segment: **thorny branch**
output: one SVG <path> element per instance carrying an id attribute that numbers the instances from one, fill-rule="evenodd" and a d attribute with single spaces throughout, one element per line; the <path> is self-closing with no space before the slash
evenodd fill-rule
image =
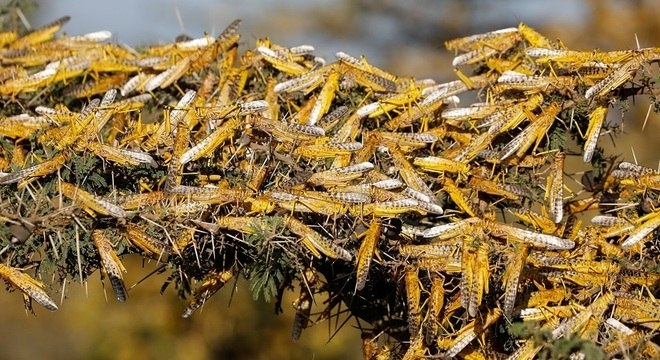
<path id="1" fill-rule="evenodd" d="M 23 294 L 28 309 L 33 300 L 50 310 L 57 310 L 50 291 L 66 278 L 82 281 L 99 268 L 107 277 L 119 301 L 131 300 L 123 281 L 122 255 L 137 252 L 171 274 L 161 290 L 171 285 L 190 302 L 182 314 L 187 318 L 236 276 L 246 277 L 255 296 L 281 304 L 282 292 L 299 288 L 293 337 L 298 340 L 304 328 L 324 319 L 335 319 L 343 309 L 360 321 L 366 358 L 535 357 L 565 349 L 565 356 L 613 356 L 622 352 L 653 358 L 659 356 L 657 329 L 660 325 L 658 247 L 660 173 L 626 161 L 616 163 L 597 145 L 612 102 L 644 94 L 656 101 L 658 48 L 604 52 L 571 51 L 524 25 L 448 41 L 445 46 L 458 54 L 453 62 L 459 80 L 445 83 L 396 76 L 341 51 L 333 63 L 315 56 L 313 46 L 284 47 L 259 39 L 254 49 L 238 53 L 237 20 L 217 38 L 206 37 L 134 50 L 108 42 L 109 32 L 57 37 L 57 33 L 69 17 L 22 35 L 11 30 L 0 33 L 0 92 L 3 109 L 0 119 L 0 277 Z M 569 188 L 564 160 L 575 153 L 594 167 L 583 190 Z M 457 95 L 474 90 L 482 102 L 462 106 Z M 586 211 L 597 211 L 589 226 L 582 223 Z M 325 304 L 313 299 L 322 292 L 329 296 Z M 56 279 L 52 285 L 37 279 Z"/>

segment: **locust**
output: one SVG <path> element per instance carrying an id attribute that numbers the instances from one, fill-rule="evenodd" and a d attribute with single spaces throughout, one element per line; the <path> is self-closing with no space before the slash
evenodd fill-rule
<path id="1" fill-rule="evenodd" d="M 45 291 L 43 283 L 35 279 L 16 268 L 2 264 L 0 264 L 0 277 L 16 288 L 17 288 L 24 293 L 24 297 L 26 301 L 26 305 L 29 305 L 29 301 L 33 300 L 52 312 L 59 308 L 56 304 Z"/>

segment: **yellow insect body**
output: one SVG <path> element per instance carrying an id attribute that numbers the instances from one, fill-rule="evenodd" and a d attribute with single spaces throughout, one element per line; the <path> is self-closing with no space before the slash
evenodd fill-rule
<path id="1" fill-rule="evenodd" d="M 469 165 L 465 163 L 444 158 L 440 157 L 430 156 L 425 157 L 417 157 L 414 159 L 413 164 L 418 166 L 424 170 L 429 171 L 443 173 L 441 172 L 446 172 L 464 174 L 468 173 L 470 169 Z"/>
<path id="2" fill-rule="evenodd" d="M 602 127 L 608 111 L 608 105 L 605 103 L 601 103 L 589 114 L 589 123 L 587 131 L 585 137 L 585 141 L 583 158 L 584 162 L 590 162 L 593 156 L 600 133 Z"/>
<path id="3" fill-rule="evenodd" d="M 548 321 L 554 319 L 564 319 L 569 318 L 584 310 L 584 307 L 574 304 L 569 305 L 551 306 L 527 308 L 520 310 L 520 317 L 524 322 L 539 321 Z"/>
<path id="4" fill-rule="evenodd" d="M 125 302 L 128 296 L 126 288 L 123 279 L 123 274 L 126 270 L 117 255 L 105 230 L 94 230 L 92 233 L 92 239 L 99 254 L 102 266 L 109 279 L 114 292 L 118 301 Z"/>
<path id="5" fill-rule="evenodd" d="M 339 186 L 344 185 L 350 181 L 360 178 L 367 172 L 374 168 L 373 164 L 365 161 L 344 167 L 338 168 L 332 168 L 328 170 L 314 173 L 307 181 L 309 183 L 314 185 L 335 186 Z"/>
<path id="6" fill-rule="evenodd" d="M 404 280 L 407 300 L 408 326 L 409 332 L 412 338 L 416 338 L 419 334 L 421 322 L 421 312 L 420 303 L 421 291 L 417 269 L 410 267 L 405 269 Z"/>
<path id="7" fill-rule="evenodd" d="M 478 328 L 476 325 L 479 320 L 475 320 L 463 327 L 461 329 L 456 337 L 452 342 L 447 351 L 443 355 L 448 358 L 453 358 L 461 352 L 478 336 L 486 331 L 488 327 L 495 323 L 502 315 L 502 311 L 497 308 L 493 308 L 486 316 Z"/>
<path id="8" fill-rule="evenodd" d="M 326 114 L 330 107 L 334 98 L 336 92 L 339 87 L 339 72 L 333 71 L 328 75 L 314 106 L 312 108 L 306 123 L 313 126 L 319 121 L 324 114 Z"/>
<path id="9" fill-rule="evenodd" d="M 493 235 L 500 236 L 505 236 L 525 242 L 536 247 L 552 249 L 572 249 L 575 245 L 574 241 L 567 239 L 560 238 L 556 236 L 534 232 L 499 223 L 491 222 Z"/>
<path id="10" fill-rule="evenodd" d="M 116 88 L 125 83 L 127 78 L 127 75 L 123 73 L 119 73 L 114 75 L 102 78 L 97 81 L 90 81 L 72 89 L 66 91 L 72 96 L 76 98 L 86 98 L 106 92 L 112 88 Z M 122 92 L 124 97 L 128 92 Z"/>
<path id="11" fill-rule="evenodd" d="M 427 344 L 432 344 L 435 340 L 438 334 L 439 326 L 442 320 L 440 317 L 444 303 L 445 290 L 444 287 L 444 277 L 436 275 L 433 275 L 431 281 L 431 291 L 428 303 L 428 307 L 425 330 L 426 332 L 426 340 Z"/>
<path id="12" fill-rule="evenodd" d="M 575 78 L 568 76 L 550 76 L 530 75 L 516 71 L 506 70 L 497 80 L 497 85 L 494 89 L 494 92 L 499 93 L 510 90 L 515 90 L 524 91 L 528 93 L 546 92 L 550 89 L 557 89 L 561 90 L 572 87 L 575 83 Z"/>
<path id="13" fill-rule="evenodd" d="M 19 48 L 27 47 L 45 42 L 53 38 L 56 32 L 58 32 L 65 24 L 69 22 L 71 16 L 64 16 L 50 23 L 32 31 L 28 33 L 14 41 L 10 44 L 10 48 L 18 49 Z"/>
<path id="14" fill-rule="evenodd" d="M 458 188 L 453 181 L 449 178 L 445 178 L 444 183 L 443 190 L 449 195 L 452 200 L 461 210 L 465 212 L 472 217 L 476 217 L 479 211 L 473 205 L 468 198 L 466 198 L 461 189 Z"/>
<path id="15" fill-rule="evenodd" d="M 554 162 L 549 171 L 550 173 L 547 179 L 545 198 L 549 205 L 550 213 L 554 222 L 559 223 L 563 217 L 563 189 L 564 185 L 563 180 L 563 173 L 565 154 L 563 153 L 559 153 L 554 157 Z"/>
<path id="16" fill-rule="evenodd" d="M 292 332 L 292 340 L 297 343 L 303 331 L 308 325 L 310 319 L 312 304 L 314 300 L 313 295 L 311 291 L 316 281 L 316 274 L 310 269 L 305 270 L 305 283 L 300 285 L 300 294 L 293 304 L 296 310 L 296 312 L 293 323 Z"/>
<path id="17" fill-rule="evenodd" d="M 445 47 L 449 50 L 454 50 L 469 51 L 473 49 L 476 44 L 477 46 L 481 42 L 500 37 L 507 37 L 512 35 L 510 34 L 516 34 L 519 30 L 519 28 L 510 27 L 481 34 L 477 34 L 465 37 L 450 40 L 445 42 Z"/>
<path id="18" fill-rule="evenodd" d="M 36 280 L 15 268 L 1 264 L 0 265 L 0 277 L 23 292 L 27 296 L 49 310 L 54 311 L 58 309 L 58 307 L 45 291 L 43 283 Z"/>
<path id="19" fill-rule="evenodd" d="M 407 107 L 397 116 L 388 121 L 385 126 L 388 130 L 393 131 L 410 125 L 416 121 L 422 119 L 422 121 L 428 120 L 429 117 L 444 105 L 458 103 L 458 98 L 452 95 L 445 90 L 435 92 L 433 97 L 427 96 L 421 103 L 413 103 Z"/>
<path id="20" fill-rule="evenodd" d="M 559 113 L 560 109 L 559 104 L 553 103 L 543 110 L 545 112 L 523 130 L 513 139 L 501 149 L 501 159 L 503 160 L 515 153 L 517 157 L 524 157 L 523 156 L 535 141 L 537 146 L 546 135 L 547 130 L 554 124 L 555 116 Z"/>
<path id="21" fill-rule="evenodd" d="M 569 333 L 573 333 L 578 329 L 583 327 L 591 317 L 599 318 L 607 309 L 614 299 L 614 295 L 611 291 L 602 295 L 590 305 L 576 315 L 560 323 L 552 332 L 552 336 L 556 339 L 564 336 Z"/>
<path id="22" fill-rule="evenodd" d="M 437 240 L 445 240 L 456 236 L 460 234 L 464 234 L 468 233 L 468 229 L 470 229 L 474 226 L 480 226 L 481 222 L 480 218 L 473 217 L 466 219 L 445 224 L 439 225 L 426 229 L 421 235 L 426 238 L 434 238 Z"/>
<path id="23" fill-rule="evenodd" d="M 219 204 L 231 202 L 241 202 L 247 196 L 249 192 L 242 190 L 213 187 L 203 187 L 180 185 L 175 185 L 168 189 L 169 192 L 173 194 L 178 194 L 184 196 L 187 200 L 200 202 L 206 204 Z"/>
<path id="24" fill-rule="evenodd" d="M 585 93 L 585 98 L 589 99 L 591 98 L 604 96 L 617 88 L 632 78 L 645 59 L 645 55 L 642 53 L 638 53 L 605 78 L 588 89 Z"/>
<path id="25" fill-rule="evenodd" d="M 128 224 L 124 233 L 127 238 L 133 245 L 137 247 L 145 253 L 156 259 L 164 258 L 168 253 L 164 244 L 148 235 L 141 229 L 137 226 L 132 224 Z"/>
<path id="26" fill-rule="evenodd" d="M 233 135 L 235 130 L 240 127 L 240 123 L 237 119 L 231 118 L 226 121 L 206 138 L 183 154 L 179 160 L 180 164 L 184 165 L 189 162 L 196 160 L 211 153 L 219 146 Z"/>
<path id="27" fill-rule="evenodd" d="M 48 68 L 37 72 L 29 76 L 23 78 L 10 80 L 0 85 L 0 94 L 5 95 L 11 95 L 23 92 L 33 92 L 47 84 L 51 82 L 53 78 L 57 73 L 56 69 Z"/>
<path id="28" fill-rule="evenodd" d="M 480 152 L 481 152 L 490 146 L 492 141 L 495 137 L 494 135 L 488 132 L 484 132 L 475 138 L 466 146 L 461 149 L 458 153 L 453 156 L 447 156 L 455 161 L 460 162 L 466 163 L 471 161 L 478 156 Z"/>
<path id="29" fill-rule="evenodd" d="M 0 119 L 0 135 L 5 137 L 14 138 L 27 138 L 39 130 L 46 129 L 52 127 L 56 123 L 44 116 L 37 116 L 35 117 L 28 114 L 21 114 L 18 115 L 7 117 Z"/>
<path id="30" fill-rule="evenodd" d="M 512 258 L 506 268 L 503 281 L 505 288 L 503 306 L 503 313 L 508 318 L 512 317 L 520 279 L 526 264 L 529 251 L 529 246 L 523 244 L 513 251 L 510 258 Z"/>
<path id="31" fill-rule="evenodd" d="M 86 191 L 72 184 L 65 182 L 60 182 L 60 189 L 63 195 L 69 198 L 83 207 L 101 215 L 110 216 L 118 218 L 123 218 L 128 216 L 128 213 L 121 207 L 108 201 L 100 199 Z"/>
<path id="32" fill-rule="evenodd" d="M 149 164 L 155 167 L 156 163 L 152 157 L 148 153 L 136 151 L 125 150 L 91 141 L 86 147 L 100 157 L 105 159 L 122 165 L 133 166 L 137 166 L 141 164 Z"/>
<path id="33" fill-rule="evenodd" d="M 460 248 L 455 244 L 438 244 L 435 243 L 431 244 L 409 245 L 403 245 L 399 248 L 399 252 L 401 256 L 406 257 L 418 258 L 419 257 L 451 257 L 455 255 Z"/>
<path id="34" fill-rule="evenodd" d="M 536 254 L 530 257 L 529 261 L 536 266 L 541 267 L 547 267 L 564 270 L 570 270 L 585 273 L 610 274 L 617 274 L 620 270 L 620 266 L 614 262 L 606 260 L 594 261 L 596 260 L 566 259 L 566 258 L 547 255 Z"/>
<path id="35" fill-rule="evenodd" d="M 381 223 L 379 219 L 374 219 L 365 234 L 357 254 L 356 261 L 356 275 L 357 279 L 356 284 L 356 290 L 361 291 L 364 287 L 367 280 L 370 265 L 381 234 Z"/>
<path id="36" fill-rule="evenodd" d="M 305 73 L 285 81 L 281 82 L 274 86 L 274 93 L 288 93 L 302 91 L 306 94 L 312 91 L 322 84 L 325 74 L 334 71 L 335 67 L 326 67 Z"/>
<path id="37" fill-rule="evenodd" d="M 298 147 L 294 150 L 294 154 L 309 158 L 332 158 L 344 155 L 349 155 L 361 149 L 363 143 L 355 142 L 340 143 L 328 142 L 328 138 L 321 138 L 312 144 L 302 145 Z"/>
<path id="38" fill-rule="evenodd" d="M 496 36 L 487 36 L 487 39 L 480 39 L 476 41 L 470 41 L 474 44 L 467 45 L 467 49 L 472 49 L 462 54 L 457 56 L 453 59 L 452 64 L 454 67 L 465 64 L 475 64 L 488 59 L 506 51 L 515 45 L 520 38 L 517 31 L 503 31 L 507 29 L 503 29 L 502 32 L 492 32 L 488 34 L 496 34 Z M 454 44 L 446 43 L 449 49 Z"/>
<path id="39" fill-rule="evenodd" d="M 28 184 L 33 180 L 50 174 L 61 168 L 68 159 L 68 155 L 65 153 L 61 153 L 48 160 L 46 160 L 36 165 L 11 173 L 4 173 L 0 172 L 0 185 L 20 182 L 18 187 L 22 188 Z"/>
<path id="40" fill-rule="evenodd" d="M 556 288 L 546 289 L 539 290 L 532 293 L 531 294 L 527 304 L 531 307 L 541 307 L 546 306 L 551 303 L 559 303 L 564 300 L 571 296 L 570 295 L 567 290 L 561 287 Z"/>
<path id="41" fill-rule="evenodd" d="M 479 244 L 473 258 L 471 253 L 468 261 L 464 265 L 468 276 L 462 278 L 461 285 L 462 287 L 465 280 L 466 284 L 466 289 L 464 293 L 462 289 L 461 296 L 468 295 L 464 305 L 469 315 L 473 317 L 478 315 L 478 309 L 481 304 L 484 293 L 488 293 L 489 289 L 489 268 L 484 264 L 488 264 L 488 253 L 487 244 L 484 242 Z M 464 257 L 466 253 L 464 250 Z"/>
<path id="42" fill-rule="evenodd" d="M 624 322 L 628 322 L 635 324 L 654 330 L 660 325 L 660 308 L 655 301 L 655 299 L 643 298 L 635 298 L 628 294 L 623 294 L 617 293 L 614 300 L 614 309 L 612 316 L 617 318 Z"/>
<path id="43" fill-rule="evenodd" d="M 398 146 L 394 145 L 395 146 L 388 145 L 394 163 L 397 167 L 399 171 L 399 174 L 405 183 L 412 189 L 429 197 L 428 202 L 437 203 L 437 199 L 435 195 L 426 183 L 422 179 L 415 170 L 411 163 L 407 160 L 405 156 Z"/>
<path id="44" fill-rule="evenodd" d="M 431 132 L 417 133 L 390 132 L 380 131 L 374 131 L 373 133 L 377 139 L 387 142 L 395 144 L 405 153 L 409 153 L 413 151 L 427 146 L 434 143 L 438 140 L 437 136 Z"/>
<path id="45" fill-rule="evenodd" d="M 504 197 L 504 198 L 516 201 L 520 200 L 521 196 L 520 194 L 513 191 L 505 184 L 501 184 L 497 182 L 476 176 L 472 176 L 469 181 L 469 186 L 473 189 L 493 195 L 500 196 Z"/>
<path id="46" fill-rule="evenodd" d="M 153 191 L 139 194 L 135 194 L 123 197 L 118 202 L 121 207 L 126 210 L 131 210 L 143 208 L 155 205 L 167 199 L 169 195 L 162 191 Z"/>
<path id="47" fill-rule="evenodd" d="M 14 41 L 18 38 L 18 35 L 16 31 L 2 31 L 4 32 L 0 32 L 0 46 L 4 47 L 8 44 L 12 43 Z"/>
<path id="48" fill-rule="evenodd" d="M 660 210 L 658 210 L 648 219 L 642 223 L 632 231 L 626 239 L 620 246 L 625 249 L 629 249 L 644 239 L 648 235 L 660 226 Z"/>
<path id="49" fill-rule="evenodd" d="M 528 339 L 530 340 L 525 340 L 517 350 L 506 359 L 509 360 L 533 360 L 538 352 L 543 348 L 543 344 L 539 344 L 535 339 Z M 556 327 L 559 323 L 557 318 L 552 318 L 547 321 L 540 327 L 540 331 L 548 331 Z"/>
<path id="50" fill-rule="evenodd" d="M 518 31 L 523 38 L 533 47 L 546 48 L 552 48 L 553 46 L 550 40 L 545 37 L 529 26 L 521 22 L 517 27 Z"/>
<path id="51" fill-rule="evenodd" d="M 371 119 L 387 113 L 399 107 L 405 107 L 409 106 L 422 96 L 421 89 L 413 85 L 409 90 L 386 98 L 373 103 L 367 104 L 357 109 L 356 111 L 360 117 L 369 116 Z"/>
<path id="52" fill-rule="evenodd" d="M 347 261 L 352 261 L 353 256 L 346 250 L 335 244 L 329 239 L 326 238 L 319 234 L 308 226 L 293 217 L 287 217 L 285 221 L 286 225 L 292 232 L 301 237 L 303 243 L 316 257 L 320 256 L 319 251 L 330 258 L 341 259 Z"/>
<path id="53" fill-rule="evenodd" d="M 635 332 L 627 328 L 632 332 L 628 334 L 622 334 L 618 336 L 612 341 L 603 348 L 603 351 L 609 356 L 613 357 L 619 353 L 629 351 L 634 348 L 638 346 L 645 341 L 646 334 L 643 332 Z"/>
<path id="54" fill-rule="evenodd" d="M 265 60 L 277 69 L 283 72 L 293 75 L 300 75 L 304 74 L 307 70 L 305 67 L 293 61 L 285 56 L 281 54 L 277 53 L 271 49 L 265 46 L 259 46 L 257 50 Z"/>
<path id="55" fill-rule="evenodd" d="M 188 318 L 199 308 L 213 295 L 223 287 L 233 277 L 233 273 L 230 269 L 225 271 L 213 271 L 207 275 L 202 284 L 193 292 L 191 300 L 181 316 L 184 318 Z"/>

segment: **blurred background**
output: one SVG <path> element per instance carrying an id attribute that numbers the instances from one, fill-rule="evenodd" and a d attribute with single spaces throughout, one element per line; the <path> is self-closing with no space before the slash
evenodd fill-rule
<path id="1" fill-rule="evenodd" d="M 552 39 L 560 38 L 570 49 L 593 50 L 631 49 L 638 47 L 660 46 L 660 2 L 651 0 L 558 0 L 554 1 L 422 0 L 325 0 L 163 1 L 131 0 L 93 1 L 60 0 L 19 2 L 32 27 L 38 27 L 64 15 L 73 17 L 63 30 L 73 35 L 102 30 L 112 30 L 114 40 L 134 47 L 161 42 L 170 42 L 182 32 L 194 38 L 206 33 L 217 34 L 234 19 L 241 18 L 241 49 L 252 48 L 256 39 L 266 37 L 279 44 L 289 46 L 304 44 L 315 45 L 317 54 L 330 60 L 340 50 L 355 56 L 366 55 L 371 63 L 398 75 L 434 79 L 439 82 L 454 80 L 450 61 L 454 55 L 444 50 L 443 43 L 448 39 L 517 25 L 521 20 Z M 324 322 L 304 332 L 300 341 L 294 344 L 289 336 L 294 313 L 291 302 L 297 294 L 288 293 L 283 302 L 285 314 L 275 316 L 273 304 L 252 300 L 247 284 L 239 281 L 234 290 L 228 285 L 190 319 L 180 319 L 185 304 L 170 288 L 162 296 L 157 293 L 167 275 L 152 276 L 131 290 L 128 303 L 120 304 L 114 300 L 109 288 L 104 290 L 97 272 L 84 286 L 75 283 L 66 284 L 65 289 L 49 289 L 54 298 L 66 297 L 59 311 L 52 314 L 35 304 L 36 317 L 25 313 L 19 293 L 0 290 L 0 359 L 349 359 L 361 357 L 360 332 L 352 320 L 329 342 L 338 324 Z M 649 99 L 640 97 L 631 102 L 622 135 L 601 137 L 599 145 L 624 159 L 657 169 L 660 151 L 660 117 L 652 111 L 644 132 L 642 126 L 648 109 Z M 155 265 L 130 257 L 124 260 L 128 270 L 126 285 L 134 284 L 154 269 Z M 619 121 L 622 115 L 612 110 L 609 121 Z M 577 160 L 572 171 L 588 169 Z M 4 11 L 16 1 L 0 1 Z"/>

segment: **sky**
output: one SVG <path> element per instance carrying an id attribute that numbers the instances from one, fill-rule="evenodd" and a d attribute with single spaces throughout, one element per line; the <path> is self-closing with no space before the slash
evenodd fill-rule
<path id="1" fill-rule="evenodd" d="M 458 1 L 415 0 L 399 3 L 392 1 L 379 2 L 371 0 L 354 1 L 346 0 L 293 0 L 279 1 L 269 0 L 221 1 L 205 0 L 191 1 L 173 0 L 151 1 L 142 0 L 88 1 L 61 0 L 57 1 L 41 1 L 35 12 L 29 17 L 35 27 L 69 14 L 72 21 L 63 29 L 70 34 L 80 34 L 103 29 L 112 31 L 114 40 L 133 46 L 172 41 L 178 34 L 185 33 L 193 38 L 202 36 L 206 33 L 217 34 L 236 18 L 243 20 L 240 30 L 244 45 L 252 46 L 257 38 L 267 37 L 279 44 L 291 46 L 309 43 L 317 47 L 317 54 L 328 59 L 339 50 L 355 55 L 366 55 L 373 64 L 385 64 L 392 55 L 394 45 L 403 45 L 406 51 L 413 51 L 431 45 L 436 52 L 442 50 L 441 40 L 428 45 L 427 38 L 445 39 L 445 34 L 433 34 L 422 39 L 421 35 L 442 29 L 447 19 L 452 19 Z M 507 1 L 493 2 L 482 0 L 472 0 L 478 10 L 470 13 L 468 24 L 460 23 L 464 35 L 516 25 L 521 21 L 540 26 L 547 20 L 547 3 L 543 1 Z M 574 0 L 558 0 L 553 3 L 553 8 L 562 13 L 562 21 L 574 22 L 585 15 L 583 2 Z M 408 74 L 419 77 L 430 75 L 427 73 Z"/>

